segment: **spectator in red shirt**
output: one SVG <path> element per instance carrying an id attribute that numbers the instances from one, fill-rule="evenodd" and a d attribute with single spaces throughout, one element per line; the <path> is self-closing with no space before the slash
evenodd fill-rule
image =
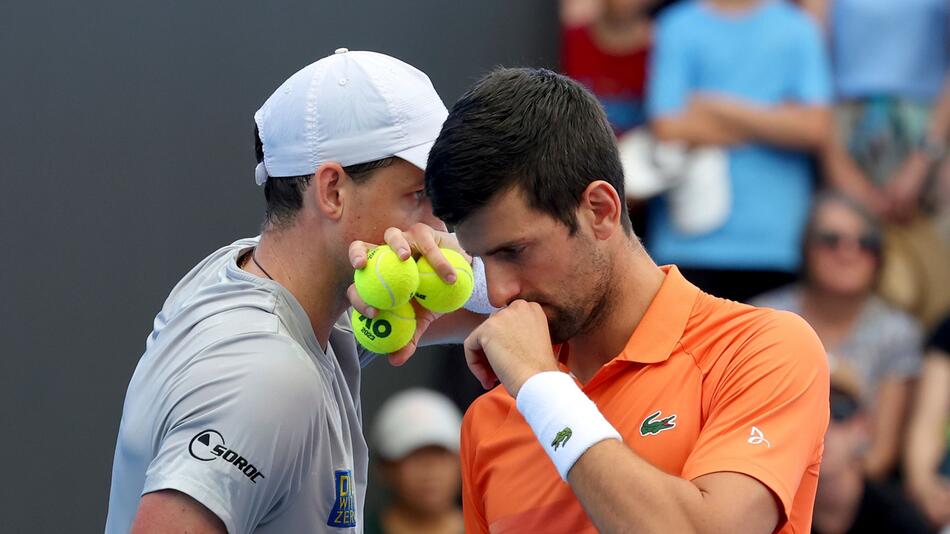
<path id="1" fill-rule="evenodd" d="M 645 123 L 643 103 L 649 51 L 652 38 L 651 11 L 660 4 L 660 0 L 605 0 L 597 7 L 586 9 L 580 17 L 571 15 L 579 10 L 563 5 L 562 68 L 565 74 L 586 86 L 598 99 L 604 107 L 609 121 L 618 136 Z"/>

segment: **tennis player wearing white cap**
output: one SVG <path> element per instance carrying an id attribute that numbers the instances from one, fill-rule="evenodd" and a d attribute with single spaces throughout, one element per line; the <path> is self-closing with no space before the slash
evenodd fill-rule
<path id="1" fill-rule="evenodd" d="M 357 348 L 346 313 L 354 263 L 365 262 L 366 243 L 390 243 L 404 256 L 424 254 L 447 281 L 455 274 L 437 247 L 459 247 L 432 213 L 422 187 L 427 154 L 448 112 L 424 73 L 385 54 L 342 50 L 302 69 L 281 85 L 254 116 L 258 133 L 256 182 L 263 187 L 268 206 L 262 236 L 236 241 L 205 258 L 175 286 L 158 315 L 128 389 L 116 446 L 106 532 L 226 532 L 234 533 L 361 532 L 368 457 L 361 428 L 359 369 L 372 357 Z M 460 340 L 479 316 L 464 311 L 439 320 L 426 332 L 428 340 Z M 419 335 L 438 317 L 421 312 Z M 414 351 L 415 343 L 390 359 L 400 363 Z"/>

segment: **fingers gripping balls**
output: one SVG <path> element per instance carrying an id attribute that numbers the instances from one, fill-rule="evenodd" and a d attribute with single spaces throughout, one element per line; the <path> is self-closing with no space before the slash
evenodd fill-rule
<path id="1" fill-rule="evenodd" d="M 456 251 L 442 248 L 442 252 L 455 269 L 457 278 L 453 284 L 446 284 L 424 257 L 418 261 L 419 285 L 415 295 L 416 301 L 425 308 L 438 313 L 446 313 L 454 311 L 462 307 L 472 295 L 474 284 L 474 276 L 471 266 L 465 258 Z"/>
<path id="2" fill-rule="evenodd" d="M 356 339 L 362 346 L 371 351 L 380 354 L 387 354 L 397 351 L 409 343 L 412 339 L 416 329 L 415 313 L 411 303 L 407 302 L 391 310 L 380 310 L 376 317 L 370 318 L 364 316 L 354 308 L 351 314 L 351 321 Z"/>
<path id="3" fill-rule="evenodd" d="M 354 309 L 351 316 L 355 337 L 362 346 L 375 353 L 386 354 L 399 350 L 411 341 L 416 330 L 415 311 L 411 302 L 413 295 L 420 305 L 436 313 L 448 313 L 462 307 L 471 296 L 474 286 L 473 270 L 467 260 L 456 251 L 444 248 L 439 249 L 456 270 L 456 281 L 452 284 L 445 283 L 425 258 L 420 259 L 418 263 L 411 259 L 400 261 L 397 254 L 388 246 L 384 245 L 374 249 L 368 253 L 366 267 L 354 272 L 355 286 L 362 300 L 379 311 L 376 317 L 368 318 Z"/>
<path id="4" fill-rule="evenodd" d="M 368 252 L 366 267 L 355 271 L 354 280 L 357 291 L 362 299 L 369 305 L 380 310 L 386 310 L 398 307 L 409 302 L 419 285 L 419 272 L 415 261 L 411 258 L 401 261 L 396 253 L 389 246 L 383 245 Z"/>

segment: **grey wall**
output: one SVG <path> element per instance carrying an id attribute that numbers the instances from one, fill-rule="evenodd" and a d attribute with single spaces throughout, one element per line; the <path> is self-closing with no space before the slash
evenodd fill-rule
<path id="1" fill-rule="evenodd" d="M 255 234 L 261 218 L 262 194 L 253 184 L 252 113 L 277 85 L 297 69 L 339 47 L 385 51 L 426 70 L 446 102 L 452 103 L 475 78 L 496 64 L 554 66 L 556 53 L 556 3 L 543 0 L 484 0 L 476 2 L 386 0 L 231 2 L 111 0 L 84 2 L 21 1 L 0 3 L 0 242 L 3 301 L 0 305 L 0 463 L 0 532 L 100 532 L 105 518 L 114 442 L 126 386 L 155 314 L 173 283 L 206 253 L 235 238 Z M 433 355 L 394 371 L 382 364 L 367 374 L 364 400 L 368 415 L 391 389 L 431 379 Z"/>

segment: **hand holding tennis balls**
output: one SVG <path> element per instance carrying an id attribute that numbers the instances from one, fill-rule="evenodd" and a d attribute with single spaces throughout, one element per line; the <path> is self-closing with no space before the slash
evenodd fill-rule
<path id="1" fill-rule="evenodd" d="M 426 258 L 421 258 L 417 263 L 419 274 L 419 284 L 415 294 L 416 301 L 425 308 L 437 313 L 449 313 L 462 307 L 472 295 L 474 284 L 474 277 L 471 265 L 462 255 L 454 250 L 446 248 L 440 248 L 442 253 L 455 269 L 456 273 L 456 281 L 451 284 L 445 282 L 433 268 Z"/>
<path id="2" fill-rule="evenodd" d="M 368 305 L 381 310 L 393 309 L 409 302 L 419 285 L 419 272 L 415 262 L 411 257 L 406 260 L 401 260 L 395 251 L 389 245 L 383 245 L 368 251 L 365 267 L 354 272 L 354 281 L 358 294 Z"/>
<path id="3" fill-rule="evenodd" d="M 398 348 L 396 343 L 377 344 L 361 327 L 360 321 L 369 328 L 368 332 L 378 339 L 380 333 L 386 333 L 386 325 L 379 325 L 379 333 L 373 332 L 376 323 L 365 324 L 367 319 L 372 320 L 381 316 L 392 302 L 405 297 L 405 286 L 412 287 L 411 283 L 403 285 L 399 282 L 390 280 L 389 267 L 396 265 L 394 259 L 404 258 L 395 269 L 398 273 L 407 264 L 413 265 L 417 277 L 419 272 L 412 262 L 411 255 L 430 259 L 426 262 L 439 273 L 438 277 L 452 281 L 446 285 L 455 285 L 459 277 L 465 276 L 461 270 L 469 263 L 462 252 L 462 265 L 454 266 L 445 253 L 447 249 L 456 249 L 459 245 L 454 235 L 425 224 L 418 223 L 405 230 L 393 227 L 385 231 L 385 245 L 381 247 L 364 241 L 355 241 L 350 244 L 348 255 L 355 270 L 354 283 L 347 290 L 348 298 L 359 315 L 352 313 L 354 331 L 358 340 L 371 351 L 387 354 L 391 364 L 400 365 L 409 359 L 415 351 L 415 345 L 411 341 L 422 336 L 430 324 L 438 317 L 439 313 L 412 303 L 408 306 L 415 314 L 415 331 L 405 335 L 406 343 Z M 406 322 L 387 320 L 388 326 L 398 329 Z M 374 278 L 375 269 L 379 267 L 379 276 Z M 403 273 L 411 282 L 412 274 Z M 389 255 L 388 250 L 396 253 L 395 258 Z M 377 260 L 371 264 L 370 254 Z M 380 298 L 376 300 L 370 293 Z M 407 317 L 401 312 L 399 317 Z M 400 291 L 395 286 L 402 286 Z M 389 296 L 391 288 L 393 297 Z"/>
<path id="4" fill-rule="evenodd" d="M 445 248 L 439 249 L 456 271 L 455 283 L 448 284 L 435 271 L 427 259 L 423 257 L 417 263 L 410 258 L 402 262 L 389 246 L 383 245 L 368 252 L 366 266 L 354 272 L 355 287 L 360 297 L 368 304 L 381 311 L 373 317 L 367 317 L 354 308 L 351 317 L 355 337 L 362 346 L 376 353 L 387 354 L 398 351 L 411 341 L 416 329 L 415 312 L 409 301 L 414 293 L 417 303 L 435 313 L 448 313 L 462 307 L 471 295 L 474 285 L 473 272 L 467 260 L 458 252 Z"/>

